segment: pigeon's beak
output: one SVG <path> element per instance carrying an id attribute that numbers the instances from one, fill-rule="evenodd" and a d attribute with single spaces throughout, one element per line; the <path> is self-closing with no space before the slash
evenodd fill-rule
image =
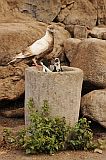
<path id="1" fill-rule="evenodd" d="M 55 29 L 52 29 L 51 32 L 54 33 L 55 33 Z"/>
<path id="2" fill-rule="evenodd" d="M 55 31 L 55 29 L 53 28 L 49 28 L 49 26 L 47 30 L 52 33 L 56 32 Z"/>
<path id="3" fill-rule="evenodd" d="M 53 29 L 48 30 L 52 33 L 54 33 L 56 31 Z"/>

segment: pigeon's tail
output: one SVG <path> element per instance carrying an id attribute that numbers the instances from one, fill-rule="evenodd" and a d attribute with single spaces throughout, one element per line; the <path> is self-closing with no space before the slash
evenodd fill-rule
<path id="1" fill-rule="evenodd" d="M 9 62 L 8 61 L 8 66 L 10 64 L 14 64 L 15 63 L 17 59 L 15 58 Z"/>
<path id="2" fill-rule="evenodd" d="M 8 63 L 9 66 L 11 64 L 12 66 L 12 64 L 21 62 L 23 59 L 19 58 L 15 58 L 9 62 Z"/>
<path id="3" fill-rule="evenodd" d="M 17 63 L 21 61 L 25 58 L 25 56 L 22 52 L 17 55 L 15 56 L 17 57 L 13 57 L 13 61 L 12 59 L 9 63 L 8 61 L 8 65 L 11 64 Z"/>

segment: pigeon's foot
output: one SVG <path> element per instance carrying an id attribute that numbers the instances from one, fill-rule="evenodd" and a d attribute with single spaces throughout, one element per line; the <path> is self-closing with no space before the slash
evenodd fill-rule
<path id="1" fill-rule="evenodd" d="M 39 66 L 38 65 L 35 58 L 32 59 L 32 60 L 35 66 Z"/>
<path id="2" fill-rule="evenodd" d="M 35 66 L 35 70 L 36 68 L 38 71 L 42 71 L 42 66 L 38 64 L 37 63 L 35 58 L 31 59 L 33 60 L 33 64 L 31 65 Z"/>
<path id="3" fill-rule="evenodd" d="M 41 71 L 42 71 L 42 66 L 34 63 L 34 64 L 31 65 L 34 66 L 36 70 Z"/>

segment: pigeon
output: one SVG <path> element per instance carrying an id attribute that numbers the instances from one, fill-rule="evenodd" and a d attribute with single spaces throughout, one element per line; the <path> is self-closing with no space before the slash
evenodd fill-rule
<path id="1" fill-rule="evenodd" d="M 53 72 L 61 72 L 62 70 L 60 63 L 60 59 L 59 58 L 55 58 L 54 63 L 54 67 Z"/>
<path id="2" fill-rule="evenodd" d="M 53 25 L 49 25 L 46 30 L 46 32 L 44 36 L 45 37 L 43 37 L 40 39 L 36 41 L 31 45 L 25 49 L 20 53 L 13 58 L 13 60 L 11 60 L 8 64 L 8 65 L 10 64 L 14 64 L 15 62 L 19 62 L 25 59 L 31 58 L 37 67 L 37 63 L 36 60 L 41 59 L 51 52 L 53 50 L 54 42 L 54 34 L 55 30 Z"/>

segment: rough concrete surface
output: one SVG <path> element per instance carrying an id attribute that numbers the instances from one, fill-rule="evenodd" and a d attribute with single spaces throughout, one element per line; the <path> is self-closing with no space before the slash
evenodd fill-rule
<path id="1" fill-rule="evenodd" d="M 35 109 L 39 109 L 38 110 L 43 106 L 44 100 L 47 100 L 49 105 L 50 109 L 51 116 L 55 116 L 64 117 L 66 118 L 66 122 L 70 123 L 71 126 L 75 124 L 78 120 L 80 107 L 81 91 L 83 78 L 83 73 L 81 69 L 70 67 L 63 67 L 63 72 L 59 72 L 57 73 L 55 72 L 45 73 L 41 71 L 37 71 L 32 67 L 27 69 L 26 68 L 25 83 L 25 101 L 26 105 L 29 99 L 29 98 L 33 98 L 34 103 L 35 105 Z M 26 119 L 26 125 L 28 122 L 28 113 L 27 104 L 26 107 L 25 115 Z"/>

